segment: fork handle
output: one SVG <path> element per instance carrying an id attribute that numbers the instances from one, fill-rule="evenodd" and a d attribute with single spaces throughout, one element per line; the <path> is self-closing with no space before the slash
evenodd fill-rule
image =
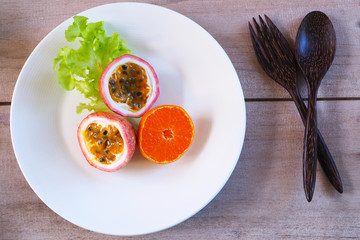
<path id="1" fill-rule="evenodd" d="M 320 164 L 323 169 L 325 174 L 333 186 L 339 193 L 343 193 L 343 188 L 341 178 L 331 154 L 319 130 L 317 128 L 317 152 L 318 160 Z M 300 95 L 296 88 L 295 90 L 289 91 L 292 98 L 295 103 L 304 125 L 306 124 L 306 120 L 307 108 Z"/>

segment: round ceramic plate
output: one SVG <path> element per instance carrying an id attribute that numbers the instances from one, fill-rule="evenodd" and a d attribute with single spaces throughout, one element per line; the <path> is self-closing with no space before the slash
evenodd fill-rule
<path id="1" fill-rule="evenodd" d="M 157 72 L 160 83 L 160 96 L 155 105 L 172 104 L 182 106 L 192 118 L 195 126 L 195 138 L 188 152 L 176 162 L 165 165 L 157 165 L 143 158 L 138 150 L 127 166 L 114 173 L 106 173 L 91 167 L 84 158 L 78 145 L 76 131 L 80 122 L 89 113 L 75 114 L 76 105 L 84 99 L 76 91 L 66 92 L 58 84 L 52 63 L 60 48 L 69 45 L 65 38 L 64 32 L 74 20 L 68 19 L 47 35 L 34 50 L 24 65 L 16 84 L 11 107 L 11 135 L 16 156 L 21 169 L 28 183 L 43 202 L 59 215 L 78 226 L 98 232 L 117 235 L 135 235 L 153 232 L 168 228 L 185 220 L 195 214 L 210 202 L 222 188 L 230 176 L 238 160 L 243 144 L 245 129 L 245 107 L 243 95 L 239 80 L 233 65 L 224 51 L 211 35 L 191 20 L 180 14 L 165 8 L 147 4 L 133 3 L 117 3 L 97 7 L 78 14 L 89 18 L 88 22 L 104 21 L 107 34 L 111 36 L 114 31 L 127 41 L 129 48 L 138 56 L 149 62 Z"/>

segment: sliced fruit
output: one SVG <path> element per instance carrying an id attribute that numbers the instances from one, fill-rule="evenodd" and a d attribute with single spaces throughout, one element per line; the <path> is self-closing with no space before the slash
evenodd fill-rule
<path id="1" fill-rule="evenodd" d="M 154 108 L 147 112 L 142 118 L 139 125 L 137 137 L 139 150 L 144 157 L 153 162 L 160 164 L 165 164 L 173 162 L 180 158 L 189 148 L 193 140 L 195 132 L 193 123 L 187 112 L 181 107 L 173 105 L 163 105 Z"/>
<path id="2" fill-rule="evenodd" d="M 125 118 L 114 113 L 96 112 L 87 116 L 81 123 L 78 128 L 77 135 L 81 150 L 89 164 L 101 170 L 111 172 L 115 171 L 125 166 L 130 160 L 135 150 L 136 138 L 134 130 L 131 124 Z"/>
<path id="3" fill-rule="evenodd" d="M 127 117 L 133 117 L 137 118 L 142 116 L 147 111 L 150 109 L 157 99 L 159 95 L 159 83 L 157 75 L 151 65 L 144 60 L 138 57 L 127 54 L 116 59 L 107 66 L 105 70 L 104 70 L 100 79 L 100 93 L 103 100 L 108 107 L 114 112 Z"/>

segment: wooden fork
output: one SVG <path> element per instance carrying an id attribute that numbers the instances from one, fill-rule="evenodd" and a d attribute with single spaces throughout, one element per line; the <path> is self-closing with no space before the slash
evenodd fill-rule
<path id="1" fill-rule="evenodd" d="M 256 34 L 249 21 L 249 28 L 253 46 L 259 63 L 268 76 L 279 84 L 288 91 L 291 97 L 295 103 L 304 124 L 306 123 L 306 118 L 307 108 L 300 95 L 296 83 L 296 74 L 297 64 L 293 52 L 284 36 L 282 34 L 269 18 L 265 14 L 266 24 L 260 15 L 259 17 L 261 28 L 253 17 L 253 23 L 256 29 Z M 330 182 L 339 193 L 343 192 L 342 182 L 334 161 L 318 129 L 317 130 L 318 139 L 317 150 L 318 160 Z M 304 182 L 304 186 L 311 183 Z"/>

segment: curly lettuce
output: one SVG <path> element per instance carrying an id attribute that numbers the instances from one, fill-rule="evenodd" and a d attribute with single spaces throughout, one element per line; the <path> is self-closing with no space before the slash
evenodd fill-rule
<path id="1" fill-rule="evenodd" d="M 122 55 L 132 53 L 127 47 L 126 42 L 120 38 L 119 34 L 114 32 L 112 36 L 107 36 L 104 29 L 104 22 L 87 23 L 88 18 L 81 16 L 75 16 L 73 24 L 69 26 L 65 33 L 66 40 L 73 43 L 78 37 L 80 45 L 79 49 L 72 49 L 68 47 L 60 48 L 58 55 L 53 61 L 55 71 L 57 71 L 57 77 L 59 85 L 65 90 L 70 91 L 75 89 L 84 95 L 85 98 L 89 100 L 87 103 L 80 103 L 76 108 L 76 112 L 80 113 L 85 109 L 92 111 L 110 111 L 104 103 L 101 98 L 99 90 L 99 80 L 104 69 L 111 61 Z"/>

